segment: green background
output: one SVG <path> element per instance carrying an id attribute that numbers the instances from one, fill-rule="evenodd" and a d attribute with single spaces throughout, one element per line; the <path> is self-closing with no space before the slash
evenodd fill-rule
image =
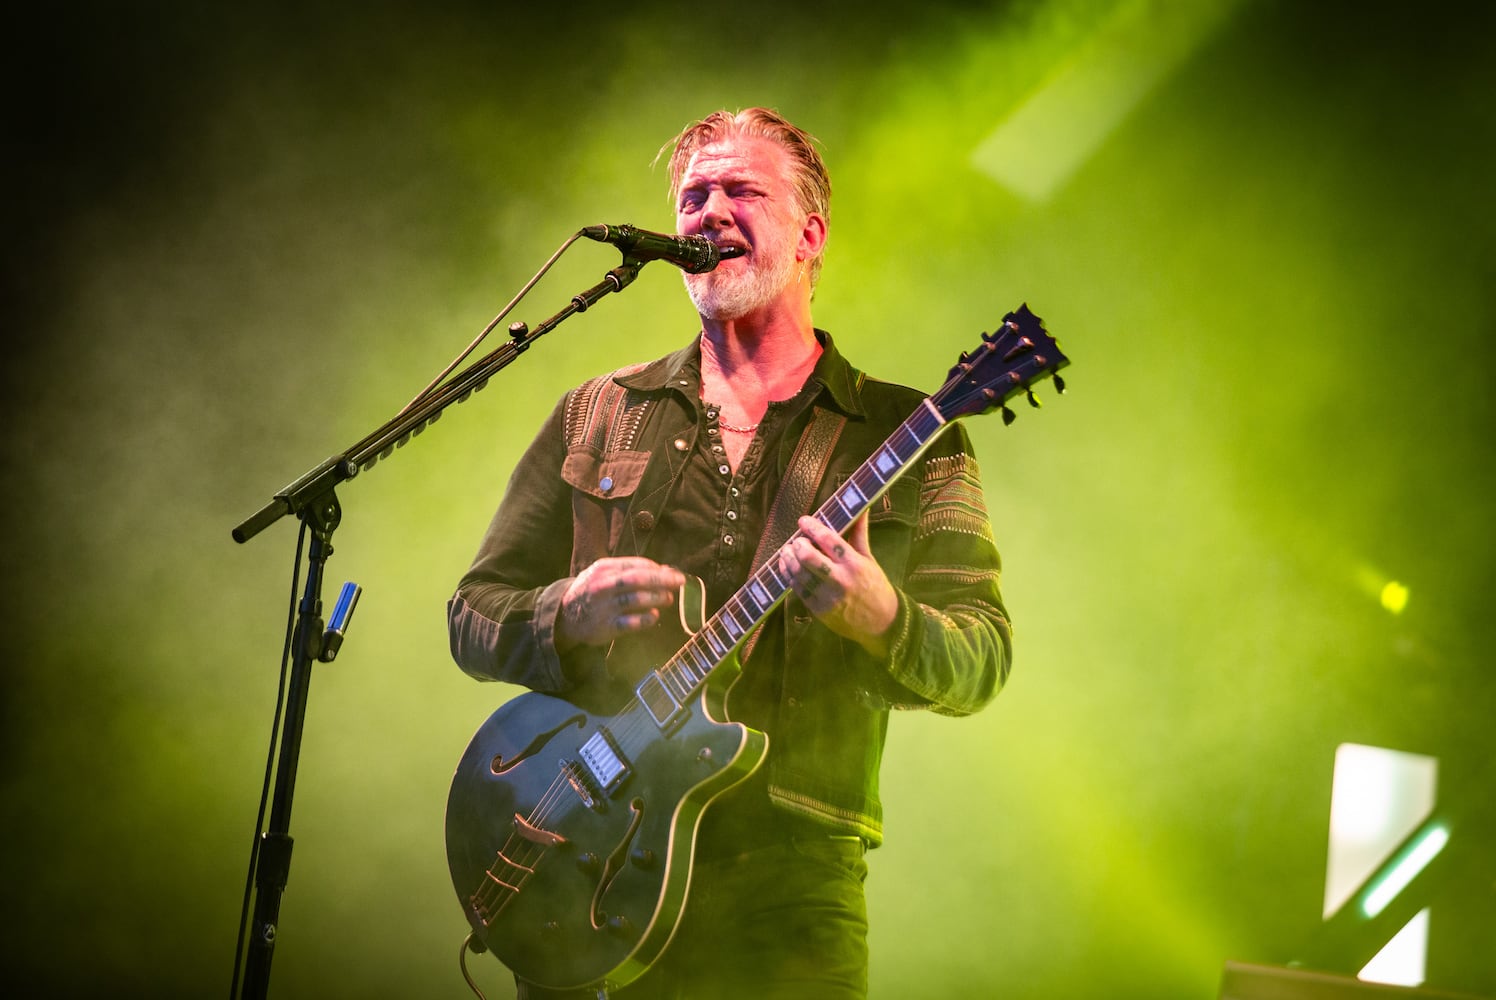
<path id="1" fill-rule="evenodd" d="M 1282 964 L 1305 954 L 1321 921 L 1331 767 L 1341 741 L 1439 756 L 1441 802 L 1474 809 L 1492 794 L 1492 369 L 1496 256 L 1496 18 L 1487 4 L 1084 2 L 515 6 L 442 0 L 426 4 L 69 4 L 12 24 L 7 280 L 4 778 L 5 979 L 28 995 L 225 996 L 274 700 L 296 530 L 287 519 L 241 547 L 228 533 L 284 484 L 391 416 L 473 336 L 570 233 L 596 222 L 672 228 L 656 151 L 682 124 L 720 106 L 772 105 L 820 136 L 835 183 L 830 246 L 815 315 L 862 368 L 927 389 L 1006 312 L 1026 300 L 1072 357 L 1068 393 L 1006 428 L 993 416 L 970 421 L 1004 563 L 1018 651 L 1010 689 L 972 720 L 897 716 L 884 769 L 888 844 L 872 857 L 873 997 L 1213 997 L 1226 959 Z M 573 320 L 402 452 L 346 485 L 326 597 L 348 578 L 367 590 L 340 659 L 315 671 L 292 825 L 296 846 L 271 984 L 275 997 L 464 997 L 455 959 L 466 928 L 446 876 L 441 825 L 449 774 L 473 730 L 512 690 L 474 683 L 449 662 L 443 612 L 519 453 L 560 393 L 590 374 L 671 351 L 696 331 L 677 271 L 654 263 L 631 289 Z M 1464 867 L 1433 908 L 1431 981 L 1494 994 L 1490 817 L 1455 829 Z M 618 262 L 614 250 L 578 244 L 514 314 L 534 324 Z M 1016 109 L 1047 93 L 1049 115 L 1021 147 L 990 139 Z M 1005 157 L 1048 185 L 1037 198 L 1000 181 Z M 491 998 L 511 995 L 502 969 L 485 956 L 472 963 Z M 1171 48 L 1181 8 L 1215 15 Z M 1378 602 L 1387 581 L 1409 588 L 1400 615 Z"/>

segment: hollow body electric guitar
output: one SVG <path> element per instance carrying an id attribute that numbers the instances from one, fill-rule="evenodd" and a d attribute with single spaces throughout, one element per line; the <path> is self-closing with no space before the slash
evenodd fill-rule
<path id="1" fill-rule="evenodd" d="M 634 980 L 661 955 L 674 933 L 687 899 L 696 832 L 707 805 L 755 771 L 767 754 L 767 736 L 740 724 L 720 721 L 722 696 L 738 672 L 737 647 L 788 593 L 771 555 L 727 602 L 674 652 L 621 691 L 581 693 L 574 702 L 532 691 L 505 703 L 479 728 L 457 766 L 446 811 L 447 856 L 455 890 L 476 937 L 519 977 L 550 988 L 620 986 Z M 841 533 L 956 419 L 998 408 L 1012 421 L 1007 401 L 1022 392 L 1037 406 L 1031 385 L 1053 375 L 1069 362 L 1026 305 L 1005 317 L 1004 324 L 954 367 L 946 384 L 919 407 L 813 516 Z"/>

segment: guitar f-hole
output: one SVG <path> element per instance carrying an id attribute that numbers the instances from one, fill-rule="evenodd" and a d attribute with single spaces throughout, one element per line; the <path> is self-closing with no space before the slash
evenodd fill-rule
<path id="1" fill-rule="evenodd" d="M 590 918 L 593 930 L 600 930 L 606 927 L 617 930 L 627 930 L 628 920 L 621 915 L 609 915 L 602 908 L 603 898 L 624 866 L 642 821 L 644 805 L 643 799 L 635 797 L 629 804 L 631 819 L 625 834 L 607 858 L 592 900 Z"/>
<path id="2" fill-rule="evenodd" d="M 575 725 L 579 728 L 585 725 L 587 720 L 585 715 L 577 714 L 567 719 L 559 725 L 536 735 L 526 747 L 511 757 L 506 759 L 502 754 L 495 754 L 490 761 L 489 768 L 492 774 L 496 776 L 504 774 L 535 754 L 540 750 L 565 728 Z"/>

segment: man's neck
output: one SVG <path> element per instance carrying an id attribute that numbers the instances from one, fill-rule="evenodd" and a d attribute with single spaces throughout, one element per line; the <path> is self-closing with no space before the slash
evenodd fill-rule
<path id="1" fill-rule="evenodd" d="M 798 324 L 760 325 L 738 321 L 722 323 L 703 323 L 701 342 L 701 383 L 703 399 L 720 408 L 721 444 L 730 467 L 737 471 L 771 402 L 793 398 L 808 381 L 822 350 L 807 317 L 803 326 Z"/>
<path id="2" fill-rule="evenodd" d="M 750 409 L 759 410 L 770 401 L 789 398 L 799 392 L 822 350 L 812 328 L 787 326 L 760 328 L 730 322 L 704 326 L 702 338 L 702 374 L 709 395 L 741 399 Z"/>
<path id="3" fill-rule="evenodd" d="M 745 402 L 766 404 L 773 400 L 790 398 L 799 390 L 813 368 L 821 350 L 812 325 L 807 295 L 806 299 L 732 320 L 714 320 L 702 317 L 702 367 L 704 382 L 709 387 L 725 382 L 733 387 L 731 395 L 743 398 Z"/>

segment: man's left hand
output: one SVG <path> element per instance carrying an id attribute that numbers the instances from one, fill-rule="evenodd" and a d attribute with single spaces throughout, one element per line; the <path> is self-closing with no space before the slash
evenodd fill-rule
<path id="1" fill-rule="evenodd" d="M 898 613 L 898 595 L 870 551 L 866 512 L 850 525 L 845 539 L 810 515 L 799 518 L 800 533 L 780 550 L 779 570 L 808 609 L 833 632 L 858 643 L 877 659 L 887 655 L 886 635 Z"/>

